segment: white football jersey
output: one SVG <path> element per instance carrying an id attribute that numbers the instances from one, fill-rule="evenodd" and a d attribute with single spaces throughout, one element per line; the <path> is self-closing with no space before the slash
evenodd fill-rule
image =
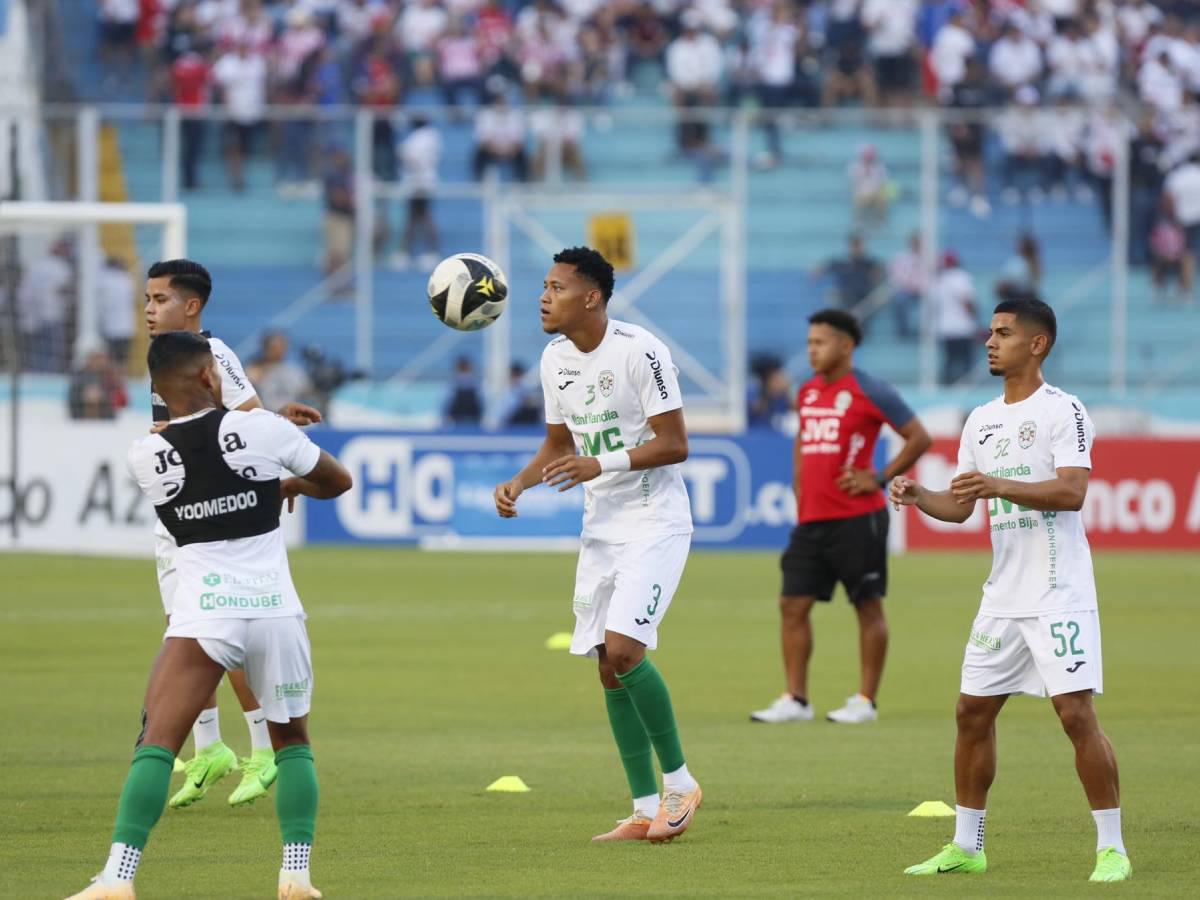
<path id="1" fill-rule="evenodd" d="M 173 552 L 178 575 L 171 615 L 171 624 L 215 618 L 259 618 L 304 614 L 291 577 L 282 531 L 277 529 L 264 534 L 238 539 L 186 544 Z M 266 481 L 293 473 L 303 475 L 312 471 L 320 458 L 320 450 L 299 428 L 273 412 L 259 409 L 227 412 L 219 430 L 225 464 L 248 481 Z M 150 434 L 134 442 L 126 458 L 131 474 L 152 504 L 157 507 L 173 499 L 184 488 L 185 474 L 179 455 L 161 434 Z M 180 423 L 196 418 L 204 412 L 171 421 Z"/>
<path id="2" fill-rule="evenodd" d="M 1081 511 L 1038 512 L 998 498 L 986 501 L 994 556 L 992 570 L 984 586 L 980 614 L 996 617 L 1032 617 L 1060 611 L 1097 609 L 1097 599 L 1092 563 Z M 1027 399 L 1010 405 L 1000 397 L 975 409 L 967 419 L 961 438 L 956 475 L 977 470 L 985 475 L 1026 482 L 1054 480 L 1057 468 L 1076 467 L 1091 469 L 1090 454 L 1094 439 L 1094 427 L 1080 400 L 1045 383 Z"/>
<path id="3" fill-rule="evenodd" d="M 543 352 L 540 375 L 545 399 L 546 423 L 566 425 L 573 434 L 578 453 L 589 456 L 639 446 L 655 437 L 648 418 L 683 407 L 675 366 L 664 343 L 641 327 L 610 319 L 602 343 L 590 353 L 581 352 L 565 335 L 554 339 Z M 692 533 L 692 523 L 689 500 L 679 464 L 644 470 L 606 473 L 584 484 L 585 502 L 582 538 L 612 543 L 623 543 L 648 537 Z"/>

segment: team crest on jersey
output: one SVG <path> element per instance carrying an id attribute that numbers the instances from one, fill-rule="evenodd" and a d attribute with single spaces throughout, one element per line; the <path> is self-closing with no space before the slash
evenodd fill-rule
<path id="1" fill-rule="evenodd" d="M 613 392 L 615 380 L 614 373 L 610 370 L 604 370 L 598 374 L 597 384 L 601 394 L 606 398 L 611 396 Z"/>
<path id="2" fill-rule="evenodd" d="M 816 389 L 810 389 L 805 395 L 802 405 L 810 405 L 816 402 L 820 394 L 820 392 Z"/>
<path id="3" fill-rule="evenodd" d="M 843 389 L 837 393 L 834 404 L 837 409 L 844 411 L 848 409 L 852 403 L 852 395 L 850 391 Z"/>
<path id="4" fill-rule="evenodd" d="M 1019 446 L 1023 449 L 1029 449 L 1033 444 L 1036 438 L 1037 429 L 1036 424 L 1033 420 L 1027 420 L 1020 425 L 1018 432 L 1018 438 Z"/>

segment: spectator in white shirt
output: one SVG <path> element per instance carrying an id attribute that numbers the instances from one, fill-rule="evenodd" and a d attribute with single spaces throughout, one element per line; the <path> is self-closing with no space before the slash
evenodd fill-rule
<path id="1" fill-rule="evenodd" d="M 760 103 L 767 114 L 763 119 L 768 148 L 767 155 L 762 161 L 763 168 L 775 167 L 783 155 L 778 119 L 779 111 L 791 102 L 796 78 L 796 60 L 800 32 L 794 20 L 794 13 L 788 3 L 776 3 L 771 11 L 770 19 L 754 28 L 748 59 L 757 81 L 757 92 Z"/>
<path id="2" fill-rule="evenodd" d="M 1170 53 L 1164 48 L 1159 51 L 1157 55 L 1146 59 L 1138 73 L 1138 92 L 1141 100 L 1157 109 L 1161 113 L 1172 113 L 1177 111 L 1183 106 L 1184 90 L 1182 78 L 1173 68 Z"/>
<path id="3" fill-rule="evenodd" d="M 1182 262 L 1181 284 L 1185 293 L 1194 300 L 1192 292 L 1198 260 L 1200 256 L 1200 155 L 1193 155 L 1190 159 L 1169 174 L 1164 185 L 1164 198 L 1169 214 L 1183 228 L 1187 249 Z"/>
<path id="4" fill-rule="evenodd" d="M 68 320 L 69 299 L 72 291 L 72 269 L 70 263 L 70 248 L 65 240 L 59 240 L 53 245 L 49 254 L 31 264 L 24 273 L 17 288 L 16 299 L 17 320 L 22 339 L 22 363 L 27 370 L 46 372 L 66 370 L 68 361 L 66 328 Z"/>
<path id="5" fill-rule="evenodd" d="M 1148 0 L 1125 0 L 1116 11 L 1116 19 L 1120 32 L 1122 42 L 1133 51 L 1138 52 L 1150 35 L 1152 26 L 1159 24 L 1163 18 L 1162 12 Z"/>
<path id="6" fill-rule="evenodd" d="M 526 126 L 522 112 L 510 106 L 506 95 L 502 92 L 497 92 L 490 101 L 477 115 L 475 126 L 476 148 L 473 163 L 473 170 L 476 178 L 481 180 L 490 167 L 507 163 L 512 165 L 514 177 L 520 181 L 526 180 L 528 164 L 525 146 Z"/>
<path id="7" fill-rule="evenodd" d="M 451 106 L 458 105 L 461 95 L 466 94 L 469 102 L 476 99 L 479 91 L 482 72 L 478 45 L 474 35 L 461 19 L 454 19 L 449 24 L 443 36 L 437 41 L 436 48 L 438 60 L 438 77 L 445 100 Z"/>
<path id="8" fill-rule="evenodd" d="M 256 138 L 261 126 L 266 104 L 267 67 L 262 57 L 250 53 L 248 46 L 243 44 L 236 51 L 228 53 L 219 59 L 213 69 L 214 79 L 221 89 L 228 119 L 226 129 L 226 153 L 231 183 L 235 191 L 245 191 L 243 171 L 244 161 L 252 155 Z"/>
<path id="9" fill-rule="evenodd" d="M 988 60 L 990 72 L 996 80 L 1010 95 L 1023 86 L 1035 84 L 1041 75 L 1043 66 L 1041 50 L 1035 42 L 1011 21 L 1005 27 L 1003 35 L 991 48 Z"/>
<path id="10" fill-rule="evenodd" d="M 97 277 L 96 289 L 100 335 L 107 344 L 108 354 L 118 369 L 124 369 L 128 362 L 131 344 L 135 331 L 135 286 L 124 261 L 115 257 L 109 257 Z"/>
<path id="11" fill-rule="evenodd" d="M 99 0 L 100 36 L 99 50 L 101 61 L 107 65 L 116 65 L 121 71 L 122 79 L 130 75 L 136 48 L 136 31 L 140 13 L 138 0 Z"/>
<path id="12" fill-rule="evenodd" d="M 976 48 L 975 39 L 963 24 L 962 14 L 956 10 L 935 36 L 930 56 L 930 65 L 937 79 L 940 93 L 946 97 L 966 74 L 967 59 L 975 54 Z"/>
<path id="13" fill-rule="evenodd" d="M 1056 28 L 1061 31 L 1074 21 L 1079 12 L 1079 0 L 1040 0 L 1040 6 L 1054 18 Z"/>
<path id="14" fill-rule="evenodd" d="M 916 70 L 914 51 L 916 36 L 916 23 L 919 7 L 917 0 L 864 0 L 860 14 L 862 24 L 867 33 L 867 49 L 874 63 L 876 85 L 878 96 L 884 105 L 903 104 L 911 102 Z"/>
<path id="15" fill-rule="evenodd" d="M 898 336 L 903 340 L 915 339 L 918 334 L 917 320 L 920 310 L 921 297 L 925 290 L 926 280 L 923 268 L 920 233 L 914 231 L 910 237 L 908 246 L 893 257 L 888 266 L 888 278 L 891 291 L 891 304 L 896 323 Z"/>
<path id="16" fill-rule="evenodd" d="M 550 93 L 548 102 L 538 106 L 530 115 L 530 129 L 535 140 L 533 168 L 533 178 L 540 180 L 568 171 L 577 181 L 586 181 L 586 170 L 582 153 L 582 142 L 585 126 L 583 114 L 569 104 L 565 92 L 560 90 Z"/>
<path id="17" fill-rule="evenodd" d="M 934 282 L 932 294 L 935 317 L 935 331 L 942 348 L 941 384 L 954 385 L 972 369 L 977 355 L 980 328 L 975 303 L 976 294 L 972 278 L 961 266 L 957 255 L 952 249 L 943 253 L 941 269 Z"/>
<path id="18" fill-rule="evenodd" d="M 408 189 L 408 215 L 401 238 L 402 250 L 392 259 L 396 268 L 406 269 L 412 260 L 419 242 L 423 242 L 424 251 L 418 262 L 422 269 L 432 269 L 437 263 L 440 242 L 437 227 L 432 214 L 432 199 L 438 183 L 438 170 L 442 153 L 442 140 L 437 128 L 424 115 L 416 115 L 412 120 L 410 133 L 401 141 L 398 151 L 403 186 Z"/>
<path id="19" fill-rule="evenodd" d="M 396 32 L 406 52 L 411 55 L 428 55 L 432 52 L 436 43 L 448 24 L 449 16 L 438 0 L 416 0 L 406 7 L 397 20 Z"/>
<path id="20" fill-rule="evenodd" d="M 1114 96 L 1117 90 L 1120 64 L 1120 49 L 1115 28 L 1111 21 L 1102 20 L 1099 16 L 1089 15 L 1084 20 L 1085 70 L 1081 85 L 1083 99 L 1088 103 L 1094 105 L 1102 104 Z M 1200 53 L 1196 54 L 1196 61 L 1200 65 Z"/>
<path id="21" fill-rule="evenodd" d="M 867 230 L 886 221 L 891 203 L 895 193 L 895 184 L 890 180 L 886 166 L 880 158 L 876 147 L 872 144 L 862 144 L 859 149 L 856 157 L 848 167 L 855 224 L 856 229 Z"/>
<path id="22" fill-rule="evenodd" d="M 1005 154 L 1003 199 L 1010 204 L 1016 203 L 1024 193 L 1034 203 L 1041 201 L 1046 162 L 1046 146 L 1044 133 L 1045 119 L 1038 108 L 1039 96 L 1036 89 L 1028 85 L 1017 89 L 1014 105 L 1003 112 L 998 123 L 998 129 Z"/>
<path id="23" fill-rule="evenodd" d="M 673 89 L 673 100 L 678 109 L 685 110 L 691 107 L 714 105 L 718 98 L 717 90 L 723 63 L 720 46 L 713 36 L 701 31 L 699 13 L 689 9 L 682 16 L 683 33 L 668 46 L 666 56 L 666 70 Z M 707 150 L 709 128 L 708 121 L 682 113 L 680 119 L 677 134 L 679 149 L 686 153 Z"/>
<path id="24" fill-rule="evenodd" d="M 1088 74 L 1091 60 L 1090 49 L 1078 25 L 1071 21 L 1065 30 L 1051 41 L 1046 53 L 1048 73 L 1047 92 L 1052 96 L 1063 94 L 1083 95 L 1085 78 Z"/>

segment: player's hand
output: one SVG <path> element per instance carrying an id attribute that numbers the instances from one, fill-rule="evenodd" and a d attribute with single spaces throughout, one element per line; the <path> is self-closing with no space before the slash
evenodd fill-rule
<path id="1" fill-rule="evenodd" d="M 895 509 L 899 510 L 901 506 L 908 506 L 917 504 L 920 487 L 917 482 L 904 476 L 897 476 L 890 481 L 889 499 Z"/>
<path id="2" fill-rule="evenodd" d="M 302 489 L 302 479 L 295 477 L 280 480 L 281 508 L 285 504 L 289 513 L 294 512 L 295 504 L 295 498 L 304 493 Z"/>
<path id="3" fill-rule="evenodd" d="M 522 485 L 515 479 L 496 486 L 494 493 L 494 499 L 499 516 L 503 518 L 512 518 L 517 517 L 516 500 L 523 491 Z"/>
<path id="4" fill-rule="evenodd" d="M 569 455 L 558 458 L 543 469 L 543 482 L 552 487 L 557 487 L 560 493 L 584 482 L 592 480 L 601 474 L 600 463 L 595 457 Z"/>
<path id="5" fill-rule="evenodd" d="M 982 499 L 990 499 L 999 496 L 999 480 L 976 471 L 960 474 L 951 481 L 950 488 L 951 493 L 959 504 L 968 505 Z"/>
<path id="6" fill-rule="evenodd" d="M 282 405 L 277 412 L 297 426 L 303 426 L 320 423 L 323 419 L 322 414 L 315 408 L 295 402 L 289 402 Z"/>
<path id="7" fill-rule="evenodd" d="M 844 466 L 836 482 L 837 486 L 851 496 L 860 496 L 875 493 L 880 489 L 876 474 L 872 469 L 856 469 L 849 466 Z"/>

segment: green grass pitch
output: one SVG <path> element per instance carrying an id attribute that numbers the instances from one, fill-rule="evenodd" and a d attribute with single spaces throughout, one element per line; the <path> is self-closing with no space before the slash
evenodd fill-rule
<path id="1" fill-rule="evenodd" d="M 951 757 L 960 657 L 989 562 L 985 556 L 914 555 L 894 560 L 889 608 L 892 644 L 877 724 L 753 726 L 747 715 L 779 692 L 775 554 L 694 553 L 654 657 L 671 687 L 690 767 L 707 794 L 692 830 L 671 845 L 592 846 L 588 839 L 627 813 L 628 800 L 592 663 L 542 648 L 550 633 L 570 629 L 573 557 L 566 555 L 430 554 L 407 550 L 312 548 L 293 554 L 293 573 L 310 615 L 316 674 L 312 731 L 322 793 L 312 875 L 330 900 L 416 896 L 664 897 L 927 896 L 1082 897 L 1105 891 L 1140 897 L 1195 896 L 1200 873 L 1196 847 L 1200 766 L 1198 565 L 1194 555 L 1098 555 L 1107 693 L 1097 704 L 1121 764 L 1125 834 L 1135 867 L 1134 881 L 1122 886 L 1088 886 L 1095 830 L 1073 768 L 1072 752 L 1046 701 L 1015 697 L 999 721 L 1000 767 L 989 805 L 989 872 L 981 878 L 906 879 L 900 870 L 932 854 L 952 836 L 952 819 L 910 819 L 905 814 L 923 799 L 953 800 Z M 4 555 L 0 609 L 0 895 L 19 899 L 64 896 L 82 887 L 106 857 L 113 813 L 138 729 L 141 694 L 163 626 L 151 562 Z M 224 801 L 236 783 L 232 775 L 195 808 L 164 812 L 138 876 L 140 898 L 273 898 L 279 835 L 270 801 L 234 811 Z M 856 688 L 857 648 L 851 610 L 841 598 L 817 612 L 812 698 L 821 714 Z M 235 750 L 247 752 L 247 734 L 231 691 L 221 688 L 223 734 Z M 505 774 L 519 774 L 534 789 L 528 794 L 487 794 L 484 786 Z"/>

